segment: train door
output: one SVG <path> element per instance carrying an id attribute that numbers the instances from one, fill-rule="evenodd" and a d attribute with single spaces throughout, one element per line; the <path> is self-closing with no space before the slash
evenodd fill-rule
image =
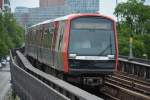
<path id="1" fill-rule="evenodd" d="M 35 50 L 36 55 L 36 59 L 38 59 L 38 53 L 40 42 L 41 38 L 40 40 L 41 36 L 40 38 L 41 34 L 40 36 L 40 29 L 38 25 L 37 29 L 36 34 L 35 38 L 36 36 L 36 44 L 35 48 L 36 52 Z"/>
<path id="2" fill-rule="evenodd" d="M 49 62 L 50 58 L 50 54 L 51 56 L 50 51 L 50 49 L 49 49 L 51 45 L 50 41 L 51 43 L 51 34 L 48 27 L 48 24 L 45 24 L 44 27 L 43 32 L 44 30 L 43 36 L 44 34 L 43 38 L 44 36 L 43 43 L 43 47 L 42 51 L 43 57 L 43 62 L 48 65 L 50 65 L 50 60 Z"/>
<path id="3" fill-rule="evenodd" d="M 41 63 L 42 61 L 42 52 L 41 52 L 43 41 L 43 28 L 44 27 L 40 26 L 40 30 L 39 35 L 40 38 L 39 39 L 38 51 L 37 55 L 38 54 L 37 58 Z"/>
<path id="4" fill-rule="evenodd" d="M 63 67 L 64 69 L 63 64 L 63 52 L 62 48 L 64 35 L 65 25 L 65 21 L 60 21 L 58 29 L 58 33 L 56 42 L 55 53 L 55 61 L 57 69 L 62 70 L 63 72 Z"/>
<path id="5" fill-rule="evenodd" d="M 52 66 L 55 66 L 56 62 L 55 64 L 55 50 L 56 44 L 57 34 L 58 30 L 59 22 L 53 22 L 52 25 L 52 35 L 53 33 L 52 38 L 51 52 L 52 57 L 51 62 L 52 60 Z"/>

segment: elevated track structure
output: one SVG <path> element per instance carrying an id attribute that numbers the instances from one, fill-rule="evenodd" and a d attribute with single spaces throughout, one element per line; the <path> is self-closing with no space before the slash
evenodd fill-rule
<path id="1" fill-rule="evenodd" d="M 150 100 L 150 61 L 148 60 L 136 58 L 131 60 L 127 59 L 129 58 L 127 57 L 123 56 L 125 57 L 119 58 L 119 64 L 118 71 L 114 76 L 110 76 L 106 77 L 105 82 L 105 84 L 103 88 L 102 89 L 102 93 L 103 93 L 112 99 L 117 100 Z"/>
<path id="2" fill-rule="evenodd" d="M 66 82 L 42 71 L 34 67 L 23 54 L 23 49 L 15 49 L 10 52 L 11 59 L 10 64 L 12 84 L 12 87 L 15 92 L 21 99 L 22 100 L 104 100 L 102 99 L 111 100 L 150 100 L 150 65 L 148 61 L 140 60 L 142 61 L 136 60 L 130 60 L 126 57 L 119 58 L 119 63 L 118 72 L 115 73 L 115 75 L 111 76 L 110 75 L 106 77 L 104 82 L 104 86 L 101 87 L 99 93 L 96 92 L 93 94 L 90 93 L 85 90 L 73 85 Z M 102 96 L 103 93 L 106 96 Z M 97 94 L 101 94 L 102 95 L 97 95 Z"/>
<path id="3" fill-rule="evenodd" d="M 10 54 L 11 58 L 10 65 L 11 73 L 12 87 L 14 91 L 21 99 L 22 100 L 103 100 L 103 99 L 96 96 L 87 92 L 64 81 L 52 76 L 41 71 L 33 67 L 30 63 L 24 56 L 22 53 L 16 50 L 13 50 Z"/>

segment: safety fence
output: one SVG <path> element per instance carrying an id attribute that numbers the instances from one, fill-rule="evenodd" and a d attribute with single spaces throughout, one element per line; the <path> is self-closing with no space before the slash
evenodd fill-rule
<path id="1" fill-rule="evenodd" d="M 55 77 L 45 73 L 33 67 L 23 54 L 15 49 L 10 52 L 11 59 L 10 64 L 11 73 L 12 87 L 15 92 L 21 99 L 22 100 L 102 100 L 102 99 L 83 90 L 68 83 Z"/>

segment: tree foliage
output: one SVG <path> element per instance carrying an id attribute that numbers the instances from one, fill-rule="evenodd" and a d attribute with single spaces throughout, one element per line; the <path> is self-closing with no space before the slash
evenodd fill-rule
<path id="1" fill-rule="evenodd" d="M 8 54 L 10 49 L 14 48 L 19 47 L 22 45 L 23 41 L 23 29 L 19 26 L 18 25 L 13 17 L 13 15 L 9 13 L 1 13 L 0 16 L 0 58 L 1 58 Z"/>
<path id="2" fill-rule="evenodd" d="M 142 0 L 129 0 L 125 3 L 119 3 L 115 10 L 114 14 L 119 18 L 117 30 L 118 30 L 119 44 L 119 52 L 121 55 L 125 55 L 128 56 L 129 54 L 129 38 L 132 33 L 133 39 L 133 53 L 135 57 L 143 57 L 143 54 L 147 54 L 148 58 L 150 58 L 150 23 L 150 6 L 142 4 L 144 3 L 140 1 Z"/>
<path id="3" fill-rule="evenodd" d="M 142 0 L 129 0 L 125 3 L 122 3 L 118 4 L 118 5 L 115 10 L 114 14 L 119 17 L 120 21 L 120 24 L 126 24 L 127 28 L 128 26 L 128 31 L 138 34 L 149 34 L 150 32 L 150 6 L 142 4 L 144 3 L 140 1 Z"/>

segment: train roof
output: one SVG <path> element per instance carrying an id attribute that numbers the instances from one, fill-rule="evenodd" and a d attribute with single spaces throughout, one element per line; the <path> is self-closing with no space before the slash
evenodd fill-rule
<path id="1" fill-rule="evenodd" d="M 44 21 L 31 26 L 32 27 L 28 27 L 30 28 L 41 25 L 45 24 L 56 21 L 66 20 L 70 18 L 70 19 L 73 18 L 81 16 L 98 16 L 105 17 L 109 19 L 115 21 L 113 19 L 107 16 L 104 16 L 98 13 L 93 14 L 89 13 L 91 14 L 86 13 L 88 14 L 84 13 L 84 14 L 79 13 L 77 14 L 71 14 L 61 17 L 59 17 L 57 18 Z"/>
<path id="2" fill-rule="evenodd" d="M 30 28 L 40 25 L 45 24 L 56 21 L 65 20 L 72 16 L 76 15 L 77 16 L 79 14 L 71 14 L 69 15 L 68 15 L 60 17 L 53 19 L 48 20 L 35 24 L 30 27 L 28 28 Z"/>

